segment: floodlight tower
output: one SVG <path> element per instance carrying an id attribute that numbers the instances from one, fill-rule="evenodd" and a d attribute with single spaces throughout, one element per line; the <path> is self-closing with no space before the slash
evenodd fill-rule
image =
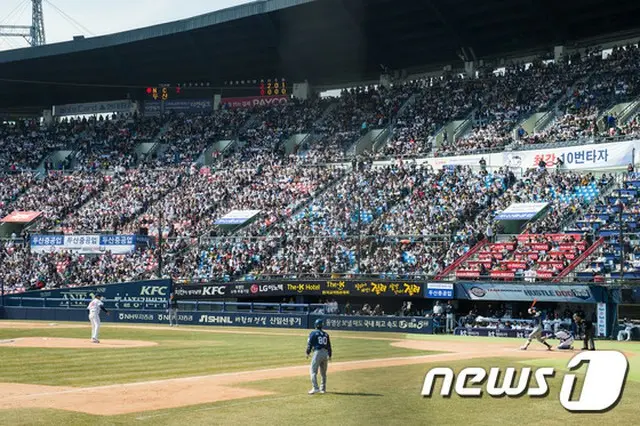
<path id="1" fill-rule="evenodd" d="M 32 0 L 32 26 L 20 25 L 0 25 L 0 37 L 22 37 L 29 43 L 31 47 L 40 46 L 46 44 L 44 22 L 42 4 L 42 0 Z"/>

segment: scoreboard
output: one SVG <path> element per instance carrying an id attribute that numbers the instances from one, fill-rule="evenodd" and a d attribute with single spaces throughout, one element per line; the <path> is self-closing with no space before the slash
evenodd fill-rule
<path id="1" fill-rule="evenodd" d="M 219 94 L 225 97 L 254 97 L 277 96 L 285 96 L 289 95 L 288 81 L 284 78 L 267 78 L 261 79 L 229 80 L 225 81 L 223 87 L 214 87 L 209 83 L 182 83 L 176 84 L 164 83 L 152 86 L 146 87 L 144 97 L 147 99 L 157 101 L 166 101 L 170 99 L 211 99 L 214 95 Z"/>
<path id="2" fill-rule="evenodd" d="M 259 88 L 260 90 L 260 96 L 273 96 L 288 95 L 288 90 L 286 81 L 283 77 L 283 79 L 273 79 L 261 80 Z"/>
<path id="3" fill-rule="evenodd" d="M 225 81 L 224 85 L 221 91 L 222 97 L 243 97 L 284 96 L 289 94 L 289 89 L 287 80 L 284 78 L 263 78 L 259 79 L 237 80 Z"/>
<path id="4" fill-rule="evenodd" d="M 149 96 L 155 100 L 163 100 L 165 101 L 169 99 L 170 87 L 147 87 L 146 92 Z M 175 94 L 178 95 L 181 91 L 181 87 L 175 87 Z"/>

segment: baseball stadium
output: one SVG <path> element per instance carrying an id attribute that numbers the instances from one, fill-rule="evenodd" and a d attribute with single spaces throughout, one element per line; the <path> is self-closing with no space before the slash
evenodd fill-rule
<path id="1" fill-rule="evenodd" d="M 0 70 L 0 425 L 299 425 L 509 425 L 532 420 L 547 425 L 638 424 L 640 393 L 640 169 L 640 32 L 638 0 L 539 0 L 275 0 L 210 2 L 207 13 L 95 36 L 75 18 L 96 5 L 61 6 L 65 0 L 10 0 L 0 12 Z M 83 33 L 61 41 L 47 42 L 56 15 Z M 103 23 L 130 6 L 102 3 Z M 31 14 L 31 25 L 13 21 L 23 13 Z"/>

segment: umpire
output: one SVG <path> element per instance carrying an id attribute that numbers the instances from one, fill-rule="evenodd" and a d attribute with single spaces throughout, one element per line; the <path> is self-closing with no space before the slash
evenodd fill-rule
<path id="1" fill-rule="evenodd" d="M 579 331 L 584 337 L 583 342 L 583 346 L 582 350 L 591 350 L 595 351 L 595 345 L 594 340 L 595 328 L 593 322 L 585 319 L 577 313 L 573 315 L 574 322 L 575 321 Z"/>
<path id="2" fill-rule="evenodd" d="M 169 307 L 168 311 L 169 315 L 169 325 L 172 326 L 178 326 L 178 303 L 174 295 L 175 294 L 171 292 L 169 302 Z"/>

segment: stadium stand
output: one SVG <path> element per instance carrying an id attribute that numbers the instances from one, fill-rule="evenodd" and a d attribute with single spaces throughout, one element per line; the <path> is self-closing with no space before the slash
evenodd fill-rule
<path id="1" fill-rule="evenodd" d="M 34 253 L 16 237 L 3 242 L 0 260 L 7 287 L 12 291 L 154 277 L 158 272 L 157 254 L 164 253 L 162 274 L 178 279 L 200 281 L 345 274 L 411 278 L 428 277 L 546 280 L 562 279 L 588 256 L 587 269 L 578 267 L 577 279 L 607 279 L 620 271 L 617 200 L 625 202 L 624 229 L 636 231 L 635 215 L 640 209 L 638 176 L 629 174 L 620 190 L 614 190 L 614 175 L 561 170 L 458 167 L 432 168 L 424 157 L 478 153 L 519 145 L 554 144 L 584 138 L 640 135 L 640 119 L 637 113 L 624 122 L 607 113 L 612 106 L 638 97 L 638 47 L 625 45 L 604 58 L 600 49 L 560 62 L 544 61 L 480 70 L 476 79 L 447 74 L 383 86 L 364 86 L 343 91 L 338 98 L 317 98 L 280 105 L 217 110 L 209 114 L 172 113 L 153 117 L 126 115 L 103 118 L 55 120 L 49 127 L 31 119 L 0 125 L 0 212 L 3 217 L 14 211 L 42 211 L 41 217 L 24 228 L 24 236 L 39 232 L 145 234 L 166 239 L 156 248 L 143 247 L 130 255 L 54 253 Z M 505 241 L 492 241 L 487 231 L 502 232 L 493 218 L 513 203 L 549 202 L 548 213 Z M 390 129 L 389 142 L 378 151 L 353 158 L 353 145 L 371 129 Z M 231 231 L 215 225 L 216 220 L 233 209 L 261 211 L 254 223 Z M 555 118 L 530 136 L 522 133 L 518 127 L 531 113 L 552 111 Z M 626 241 L 624 273 L 636 273 L 636 240 Z M 313 133 L 312 142 L 286 153 L 285 143 L 293 134 Z M 469 129 L 458 137 L 440 133 L 451 120 L 469 120 Z M 221 140 L 232 141 L 228 150 L 213 153 L 210 164 L 203 165 L 203 153 Z M 52 164 L 51 155 L 62 148 L 74 152 L 67 161 Z M 158 144 L 148 157 L 135 149 L 142 143 Z M 438 133 L 443 136 L 438 147 L 434 140 Z M 416 157 L 407 161 L 392 157 Z"/>

